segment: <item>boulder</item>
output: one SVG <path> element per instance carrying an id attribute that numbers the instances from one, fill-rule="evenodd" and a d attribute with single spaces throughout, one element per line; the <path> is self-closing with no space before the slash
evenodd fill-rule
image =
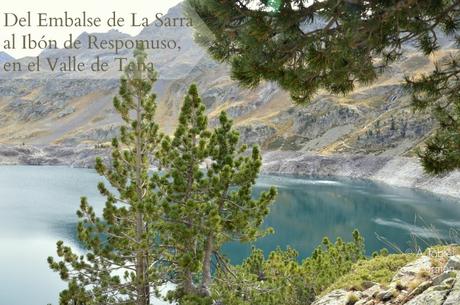
<path id="1" fill-rule="evenodd" d="M 389 290 L 381 291 L 381 292 L 377 294 L 377 299 L 378 299 L 384 302 L 388 301 L 395 297 L 399 293 L 397 293 L 396 289 L 387 289 Z"/>
<path id="2" fill-rule="evenodd" d="M 425 281 L 420 284 L 409 294 L 409 298 L 411 299 L 416 296 L 421 294 L 430 287 L 432 286 L 432 281 Z"/>
<path id="3" fill-rule="evenodd" d="M 347 304 L 349 292 L 345 291 L 347 290 L 340 289 L 339 290 L 335 290 L 329 293 L 323 297 L 315 301 L 312 305 L 345 305 Z"/>
<path id="4" fill-rule="evenodd" d="M 375 285 L 369 288 L 362 292 L 363 296 L 370 298 L 374 298 L 379 292 L 380 294 L 381 289 L 380 285 L 376 284 Z"/>
<path id="5" fill-rule="evenodd" d="M 407 286 L 415 277 L 423 271 L 428 271 L 431 267 L 431 259 L 427 256 L 421 256 L 420 258 L 410 263 L 399 270 L 397 274 L 393 277 L 392 282 L 400 282 L 403 286 Z"/>
<path id="6" fill-rule="evenodd" d="M 456 305 L 460 304 L 460 273 L 458 274 L 457 275 L 456 280 L 452 288 L 443 305 Z"/>
<path id="7" fill-rule="evenodd" d="M 450 256 L 445 269 L 448 270 L 460 270 L 460 256 L 458 255 L 454 256 Z"/>
<path id="8" fill-rule="evenodd" d="M 407 303 L 405 304 L 410 305 L 443 305 L 446 297 L 450 291 L 447 286 L 433 286 L 424 291 L 423 293 L 417 296 Z"/>
<path id="9" fill-rule="evenodd" d="M 444 272 L 437 276 L 433 279 L 433 285 L 439 285 L 446 280 L 450 278 L 454 278 L 456 277 L 456 273 L 448 270 Z"/>

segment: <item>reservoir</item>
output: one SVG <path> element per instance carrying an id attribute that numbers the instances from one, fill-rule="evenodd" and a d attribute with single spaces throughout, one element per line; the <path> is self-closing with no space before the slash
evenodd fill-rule
<path id="1" fill-rule="evenodd" d="M 441 241 L 458 242 L 456 233 L 460 226 L 460 200 L 433 195 L 429 193 L 410 189 L 392 187 L 367 181 L 335 179 L 317 179 L 271 176 L 263 176 L 259 179 L 255 192 L 259 192 L 273 185 L 277 187 L 279 194 L 264 225 L 274 228 L 276 234 L 267 236 L 258 241 L 255 245 L 267 251 L 290 245 L 299 251 L 301 258 L 308 257 L 325 235 L 334 240 L 338 235 L 350 241 L 352 229 L 358 228 L 366 240 L 366 249 L 369 254 L 384 247 L 395 253 L 397 247 L 403 251 L 414 250 L 414 239 L 421 248 Z M 75 238 L 76 213 L 81 195 L 86 197 L 99 213 L 104 205 L 104 199 L 98 193 L 96 186 L 103 179 L 92 170 L 61 167 L 0 166 L 0 305 L 35 305 L 58 304 L 58 292 L 64 287 L 58 276 L 48 269 L 46 257 L 55 255 L 55 242 L 61 239 L 77 248 L 78 244 Z M 251 245 L 230 244 L 225 247 L 225 253 L 233 263 L 239 263 L 247 256 Z"/>

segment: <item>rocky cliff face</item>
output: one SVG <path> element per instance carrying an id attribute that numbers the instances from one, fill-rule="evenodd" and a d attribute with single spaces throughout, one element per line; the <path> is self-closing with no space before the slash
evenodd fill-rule
<path id="1" fill-rule="evenodd" d="M 409 305 L 449 305 L 460 304 L 460 256 L 446 253 L 437 253 L 438 257 L 426 256 L 421 256 L 416 260 L 401 268 L 394 276 L 390 283 L 383 285 L 370 281 L 364 283 L 364 288 L 360 290 L 352 289 L 341 289 L 335 290 L 316 300 L 312 305 L 382 305 L 386 304 Z"/>

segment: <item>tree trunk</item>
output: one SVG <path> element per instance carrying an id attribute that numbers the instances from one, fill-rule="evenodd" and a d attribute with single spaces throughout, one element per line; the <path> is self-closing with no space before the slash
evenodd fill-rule
<path id="1" fill-rule="evenodd" d="M 205 251 L 203 261 L 203 271 L 201 287 L 201 294 L 204 296 L 210 296 L 210 285 L 212 280 L 211 276 L 211 263 L 212 257 L 211 257 L 213 250 L 213 235 L 211 234 L 210 233 L 206 241 L 205 247 Z"/>
<path id="2" fill-rule="evenodd" d="M 142 249 L 137 250 L 136 265 L 136 272 L 137 280 L 136 287 L 138 299 L 137 300 L 137 305 L 149 305 L 149 295 L 150 295 L 148 279 L 146 277 L 147 272 L 146 255 L 145 251 Z M 142 242 L 142 236 L 144 233 L 143 214 L 138 212 L 136 215 L 136 238 L 138 242 Z"/>
<path id="3" fill-rule="evenodd" d="M 141 245 L 144 237 L 145 231 L 143 212 L 139 210 L 137 205 L 136 218 L 136 240 L 138 243 L 139 248 L 136 255 L 136 273 L 137 281 L 136 285 L 137 299 L 137 305 L 150 305 L 150 287 L 147 276 L 147 254 Z M 141 96 L 139 95 L 137 99 L 136 116 L 137 121 L 136 128 L 136 178 L 137 204 L 141 203 L 143 199 L 142 180 L 141 176 L 143 165 L 142 155 L 141 132 Z"/>
<path id="4" fill-rule="evenodd" d="M 191 295 L 196 293 L 196 291 L 195 287 L 193 283 L 193 278 L 192 273 L 188 270 L 186 270 L 184 276 L 184 280 L 183 285 L 184 293 L 188 295 Z"/>

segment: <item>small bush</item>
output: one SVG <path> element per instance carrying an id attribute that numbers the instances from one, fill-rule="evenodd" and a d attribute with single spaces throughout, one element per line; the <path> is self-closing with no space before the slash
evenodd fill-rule
<path id="1" fill-rule="evenodd" d="M 357 294 L 352 293 L 348 295 L 346 305 L 353 305 L 359 301 L 359 298 L 355 295 Z"/>
<path id="2" fill-rule="evenodd" d="M 426 279 L 430 278 L 430 274 L 429 270 L 423 269 L 422 269 L 418 272 L 417 277 L 418 277 L 422 279 Z"/>
<path id="3" fill-rule="evenodd" d="M 339 238 L 333 244 L 328 238 L 324 238 L 322 244 L 315 249 L 312 256 L 299 263 L 297 252 L 290 248 L 284 251 L 279 249 L 270 253 L 266 259 L 262 250 L 254 248 L 248 258 L 239 266 L 227 266 L 233 269 L 231 277 L 225 268 L 218 268 L 213 293 L 223 304 L 244 305 L 262 304 L 267 305 L 287 304 L 292 305 L 307 305 L 312 303 L 316 296 L 342 276 L 350 271 L 354 263 L 364 258 L 364 241 L 358 231 L 353 231 L 353 242 L 345 242 Z"/>
<path id="4" fill-rule="evenodd" d="M 404 285 L 400 282 L 402 281 L 397 281 L 395 287 L 398 291 L 401 291 L 405 289 Z"/>
<path id="5" fill-rule="evenodd" d="M 390 283 L 392 278 L 399 269 L 415 259 L 417 255 L 411 254 L 392 254 L 394 255 L 380 256 L 376 256 L 375 258 L 368 260 L 361 260 L 353 265 L 350 272 L 339 279 L 324 292 L 326 293 L 336 289 L 349 289 L 353 288 L 357 290 L 364 290 L 362 284 L 366 281 L 371 281 L 382 285 L 386 285 Z"/>

